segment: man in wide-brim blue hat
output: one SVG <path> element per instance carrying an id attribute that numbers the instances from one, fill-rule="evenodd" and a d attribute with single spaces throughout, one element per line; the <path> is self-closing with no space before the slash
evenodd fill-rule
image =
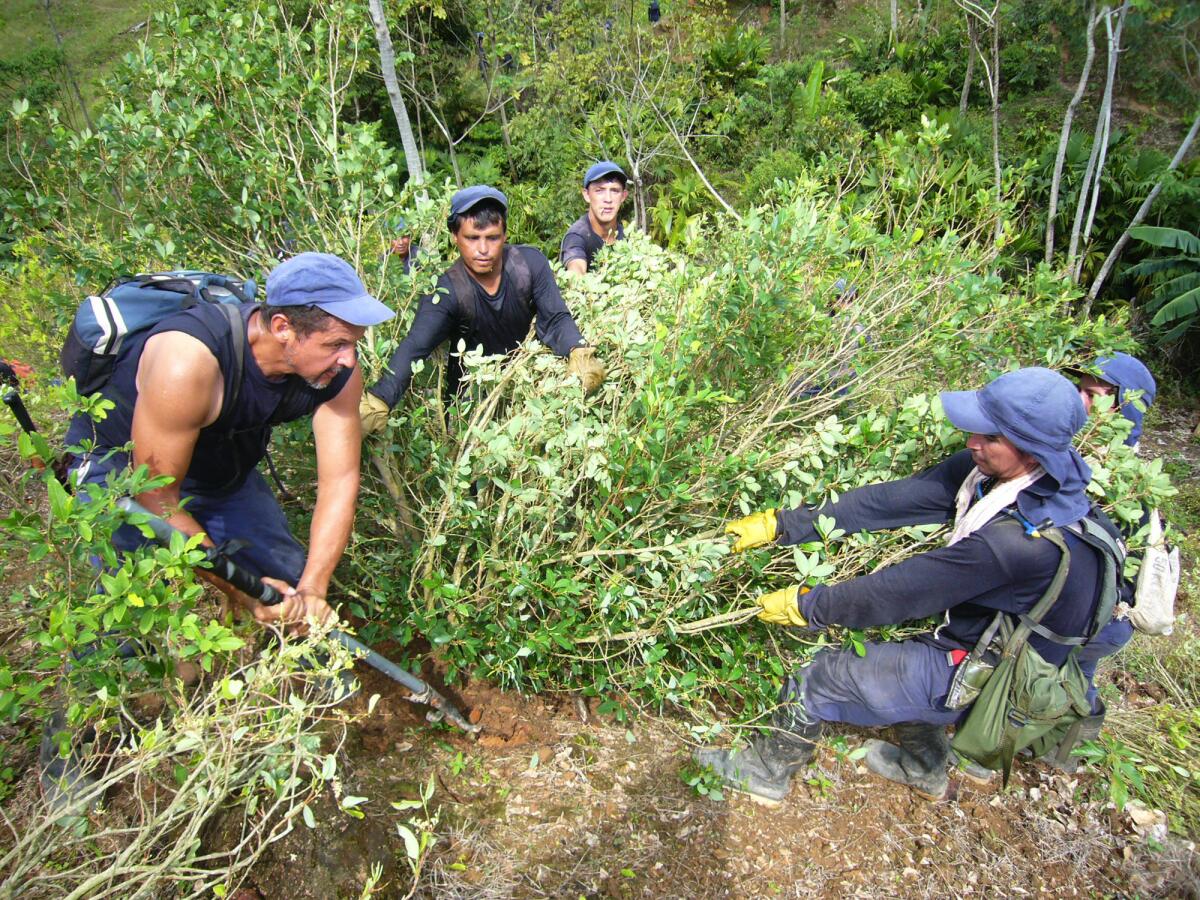
<path id="1" fill-rule="evenodd" d="M 1133 425 L 1125 443 L 1137 449 L 1143 429 L 1144 414 L 1153 403 L 1157 390 L 1156 381 L 1145 364 L 1130 354 L 1117 352 L 1099 358 L 1089 366 L 1070 367 L 1064 370 L 1078 379 L 1078 388 L 1086 409 L 1090 413 L 1096 400 L 1101 397 L 1113 397 L 1114 407 Z"/>
<path id="2" fill-rule="evenodd" d="M 941 394 L 946 417 L 969 435 L 966 449 L 911 478 L 862 487 L 814 509 L 767 510 L 729 524 L 735 553 L 772 542 L 785 546 L 821 539 L 814 526 L 819 516 L 829 516 L 848 534 L 922 524 L 952 524 L 946 545 L 843 583 L 808 587 L 796 585 L 758 597 L 760 620 L 814 631 L 832 625 L 865 628 L 934 616 L 944 619 L 935 630 L 902 642 L 867 642 L 865 655 L 834 647 L 822 650 L 784 682 L 770 730 L 755 737 L 749 747 L 737 751 L 701 750 L 696 755 L 734 786 L 769 804 L 783 800 L 792 776 L 810 762 L 825 722 L 842 722 L 860 726 L 894 726 L 898 744 L 870 741 L 865 762 L 875 773 L 910 786 L 929 799 L 946 794 L 949 744 L 945 729 L 967 713 L 944 704 L 957 668 L 1000 610 L 1016 617 L 1031 610 L 1047 590 L 1062 557 L 1056 546 L 1038 537 L 1037 527 L 1070 526 L 1090 513 L 1085 491 L 1091 472 L 1071 443 L 1087 416 L 1075 386 L 1060 374 L 1036 367 L 1004 374 L 980 390 Z M 1072 560 L 1060 597 L 1042 621 L 1047 632 L 1072 637 L 1088 634 L 1100 595 L 1103 560 L 1090 546 L 1063 530 Z M 1050 663 L 1062 666 L 1070 648 L 1034 634 L 1029 643 Z"/>

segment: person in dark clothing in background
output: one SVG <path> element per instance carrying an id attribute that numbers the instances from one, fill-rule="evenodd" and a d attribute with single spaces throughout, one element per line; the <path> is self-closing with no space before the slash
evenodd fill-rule
<path id="1" fill-rule="evenodd" d="M 393 236 L 388 242 L 388 246 L 385 255 L 393 257 L 401 264 L 403 273 L 410 276 L 419 266 L 419 252 L 412 247 L 412 237 L 405 220 L 401 218 L 395 222 L 392 228 Z"/>
<path id="2" fill-rule="evenodd" d="M 531 321 L 536 323 L 536 336 L 557 355 L 568 358 L 568 371 L 580 378 L 586 395 L 593 393 L 604 381 L 605 367 L 582 337 L 562 297 L 546 257 L 535 248 L 522 245 L 506 246 L 507 199 L 499 190 L 481 185 L 463 189 L 452 196 L 448 227 L 462 256 L 438 280 L 435 293 L 421 297 L 412 326 L 390 360 L 389 373 L 365 392 L 359 409 L 365 433 L 382 430 L 390 411 L 407 391 L 412 377 L 412 363 L 428 358 L 447 339 L 461 338 L 469 350 L 480 346 L 486 354 L 507 354 L 516 349 L 527 336 Z M 461 361 L 452 355 L 447 374 L 448 393 L 453 396 L 463 375 Z"/>
<path id="3" fill-rule="evenodd" d="M 824 649 L 785 682 L 770 730 L 739 751 L 701 750 L 695 756 L 734 786 L 769 804 L 783 800 L 792 776 L 811 761 L 824 722 L 844 722 L 861 726 L 895 726 L 900 746 L 871 740 L 865 762 L 873 772 L 915 788 L 921 795 L 937 799 L 946 793 L 949 744 L 944 728 L 967 714 L 944 704 L 957 668 L 999 610 L 1016 616 L 1028 612 L 1044 594 L 1061 560 L 1052 542 L 1039 538 L 1035 526 L 1068 526 L 1087 516 L 1091 507 L 1085 492 L 1091 472 L 1071 443 L 1087 416 L 1075 387 L 1060 374 L 1035 367 L 1005 374 L 978 392 L 944 392 L 941 399 L 949 421 L 970 434 L 967 449 L 910 478 L 856 489 L 816 509 L 768 510 L 731 523 L 726 532 L 736 535 L 735 552 L 772 542 L 791 545 L 820 539 L 815 527 L 819 515 L 831 517 L 848 533 L 954 521 L 947 545 L 840 584 L 787 588 L 757 598 L 765 621 L 815 630 L 834 624 L 863 629 L 941 614 L 945 620 L 936 630 L 902 642 L 868 642 L 864 657 L 849 649 Z M 1068 578 L 1058 601 L 1043 620 L 1044 628 L 1061 636 L 1083 636 L 1089 629 L 1100 597 L 1103 559 L 1065 527 L 1062 533 L 1072 554 Z M 1050 664 L 1063 665 L 1070 648 L 1034 635 L 1029 642 Z"/>
<path id="4" fill-rule="evenodd" d="M 619 219 L 621 207 L 628 195 L 627 178 L 620 166 L 610 161 L 601 161 L 590 167 L 585 174 L 583 181 L 583 197 L 588 206 L 588 211 L 569 227 L 560 245 L 560 261 L 569 272 L 581 274 L 591 269 L 596 254 L 604 247 L 626 238 Z"/>

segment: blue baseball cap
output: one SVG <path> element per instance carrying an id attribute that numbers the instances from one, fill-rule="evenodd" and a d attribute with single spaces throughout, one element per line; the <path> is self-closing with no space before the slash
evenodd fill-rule
<path id="1" fill-rule="evenodd" d="M 458 215 L 466 212 L 479 203 L 485 200 L 492 200 L 498 202 L 507 212 L 508 204 L 506 196 L 498 190 L 488 185 L 473 185 L 458 191 L 451 197 L 450 210 L 450 215 Z"/>
<path id="2" fill-rule="evenodd" d="M 368 293 L 363 283 L 353 268 L 338 256 L 326 253 L 302 252 L 278 265 L 268 275 L 266 282 L 267 304 L 273 306 L 315 306 L 343 321 L 356 326 L 372 326 L 391 319 L 394 315 L 393 311 Z"/>
<path id="3" fill-rule="evenodd" d="M 1074 375 L 1091 375 L 1117 388 L 1116 404 L 1124 417 L 1132 423 L 1133 427 L 1126 441 L 1126 445 L 1136 445 L 1141 435 L 1145 409 L 1152 405 L 1157 391 L 1156 381 L 1145 365 L 1135 357 L 1125 353 L 1119 352 L 1098 359 L 1089 367 L 1070 367 L 1065 370 Z M 1132 398 L 1126 395 L 1131 391 L 1141 391 L 1140 399 L 1144 409 L 1139 409 Z"/>
<path id="4" fill-rule="evenodd" d="M 959 429 L 975 434 L 999 434 L 1009 439 L 1014 446 L 1034 457 L 1058 486 L 1057 492 L 1023 492 L 1017 501 L 1023 515 L 1036 524 L 1048 518 L 1058 525 L 1069 524 L 1086 514 L 1090 506 L 1085 493 L 1092 472 L 1072 444 L 1074 436 L 1086 423 L 1087 414 L 1076 387 L 1064 376 L 1048 369 L 1035 367 L 1017 370 L 1000 376 L 978 391 L 941 392 L 940 398 L 947 418 Z"/>
<path id="5" fill-rule="evenodd" d="M 619 175 L 624 182 L 628 182 L 628 177 L 621 167 L 614 162 L 605 160 L 598 162 L 591 166 L 584 175 L 583 182 L 583 187 L 585 190 L 589 187 L 591 183 L 605 176 L 612 174 Z"/>

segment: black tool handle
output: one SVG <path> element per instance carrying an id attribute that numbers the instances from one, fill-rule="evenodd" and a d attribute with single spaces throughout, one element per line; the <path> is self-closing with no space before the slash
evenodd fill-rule
<path id="1" fill-rule="evenodd" d="M 258 577 L 235 564 L 219 547 L 208 547 L 204 552 L 213 573 L 244 593 L 257 599 L 266 606 L 281 604 L 284 598 L 281 592 Z M 156 541 L 165 546 L 169 545 L 172 535 L 181 532 L 162 518 L 155 515 L 131 498 L 121 498 L 116 504 L 127 512 L 148 516 L 146 524 L 154 533 Z"/>
<path id="2" fill-rule="evenodd" d="M 35 433 L 37 429 L 15 388 L 11 388 L 4 391 L 2 397 L 3 402 L 10 408 L 23 430 L 29 433 Z"/>

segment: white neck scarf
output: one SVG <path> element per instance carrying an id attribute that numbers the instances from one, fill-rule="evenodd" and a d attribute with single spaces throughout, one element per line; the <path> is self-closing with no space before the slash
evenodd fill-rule
<path id="1" fill-rule="evenodd" d="M 977 467 L 973 468 L 960 487 L 956 496 L 956 518 L 954 530 L 947 539 L 947 545 L 953 545 L 983 527 L 1002 511 L 1015 504 L 1018 494 L 1038 481 L 1046 472 L 1038 464 L 1030 472 L 1011 480 L 997 483 L 989 491 L 976 501 L 976 488 L 988 478 Z"/>

